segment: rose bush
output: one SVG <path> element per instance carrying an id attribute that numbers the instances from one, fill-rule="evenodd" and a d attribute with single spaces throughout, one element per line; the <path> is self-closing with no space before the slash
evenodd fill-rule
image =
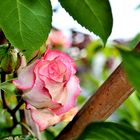
<path id="1" fill-rule="evenodd" d="M 14 84 L 17 88 L 22 90 L 24 94 L 23 93 L 23 98 L 26 102 L 26 108 L 30 110 L 33 121 L 39 126 L 40 132 L 49 126 L 53 125 L 75 114 L 77 109 L 75 108 L 76 98 L 79 95 L 80 91 L 79 79 L 75 76 L 76 70 L 76 66 L 74 62 L 68 55 L 56 50 L 52 50 L 54 51 L 48 49 L 44 55 L 44 56 L 34 62 L 26 67 L 23 68 L 18 74 L 18 79 L 13 81 Z"/>

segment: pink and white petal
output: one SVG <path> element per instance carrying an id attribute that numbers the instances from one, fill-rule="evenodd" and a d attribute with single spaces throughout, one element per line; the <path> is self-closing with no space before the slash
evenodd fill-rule
<path id="1" fill-rule="evenodd" d="M 77 95 L 78 96 L 79 96 L 81 89 L 80 90 L 79 80 L 76 76 L 72 76 L 70 80 L 67 84 L 67 96 L 68 96 L 65 104 L 63 104 L 65 105 L 57 109 L 53 109 L 53 110 L 55 113 L 55 114 L 59 115 L 69 111 L 71 109 L 75 106 L 76 102 Z"/>
<path id="2" fill-rule="evenodd" d="M 55 59 L 56 57 L 60 56 L 61 52 L 57 50 L 51 50 L 50 49 L 46 50 L 46 51 L 43 58 L 45 59 L 43 60 L 47 60 L 51 61 Z"/>
<path id="3" fill-rule="evenodd" d="M 57 62 L 55 60 L 51 61 L 47 61 L 47 59 L 43 65 L 39 65 L 41 66 L 37 69 L 40 69 L 38 71 L 39 75 L 44 76 L 57 82 L 62 82 L 63 80 L 63 76 L 61 76 L 61 73 L 63 72 L 59 71 L 62 69 L 64 72 L 65 69 L 61 66 L 63 65 L 59 66 L 60 62 L 58 65 Z M 60 66 L 61 68 L 60 70 L 59 68 Z"/>
<path id="4" fill-rule="evenodd" d="M 67 96 L 67 93 L 65 85 L 64 84 L 66 83 L 57 83 L 45 77 L 42 77 L 43 81 L 44 79 L 46 89 L 48 89 L 50 96 L 51 94 L 52 101 L 59 103 L 62 105 L 65 104 Z"/>
<path id="5" fill-rule="evenodd" d="M 52 50 L 48 49 L 44 55 L 43 59 L 44 58 L 46 60 L 50 60 L 50 61 L 56 58 L 56 57 L 60 57 L 64 59 L 62 60 L 65 60 L 69 62 L 68 64 L 72 66 L 71 67 L 72 74 L 75 74 L 76 72 L 76 64 L 75 64 L 73 59 L 68 55 L 65 53 L 61 52 L 57 50 Z"/>
<path id="6" fill-rule="evenodd" d="M 37 108 L 42 108 L 46 107 L 52 109 L 56 108 L 54 109 L 56 109 L 62 106 L 61 105 L 61 104 L 58 103 L 54 101 L 52 101 L 51 97 L 47 89 L 45 87 L 44 89 L 44 84 L 41 80 L 37 78 L 35 83 L 32 89 L 28 91 L 26 91 L 23 95 L 23 99 L 28 103 L 32 105 Z"/>
<path id="7" fill-rule="evenodd" d="M 39 71 L 41 67 L 46 67 L 48 65 L 49 61 L 41 59 L 42 60 L 38 60 L 36 64 L 36 66 L 34 70 L 34 73 L 38 75 Z"/>
<path id="8" fill-rule="evenodd" d="M 71 109 L 67 112 L 63 114 L 62 113 L 62 117 L 61 120 L 67 122 L 71 121 L 77 113 L 78 111 L 78 107 L 75 107 Z"/>
<path id="9" fill-rule="evenodd" d="M 19 89 L 23 90 L 27 90 L 31 88 L 32 88 L 33 84 L 34 86 L 35 79 L 34 68 L 36 64 L 36 60 L 35 62 L 28 66 L 23 68 L 20 72 L 19 74 L 18 72 L 18 78 L 19 79 L 15 80 L 12 81 L 15 86 Z"/>
<path id="10" fill-rule="evenodd" d="M 50 126 L 54 125 L 60 122 L 61 120 L 61 116 L 58 116 L 51 112 L 50 110 L 46 109 L 36 110 L 38 109 L 30 109 L 31 111 L 31 115 L 34 122 L 39 126 L 39 130 L 42 131 L 49 127 Z"/>
<path id="11" fill-rule="evenodd" d="M 56 61 L 59 68 L 59 69 L 63 74 L 63 81 L 67 81 L 66 82 L 70 79 L 71 74 L 72 76 L 71 64 L 68 60 L 63 57 L 59 56 L 61 57 L 58 57 L 54 60 Z M 63 71 L 64 72 L 62 72 L 62 71 Z"/>
<path id="12" fill-rule="evenodd" d="M 48 74 L 48 65 L 49 63 L 46 62 L 46 61 L 42 62 L 42 64 L 39 64 L 38 73 L 39 75 L 46 76 L 46 77 L 49 77 L 49 74 Z M 44 64 L 43 64 L 44 63 Z"/>

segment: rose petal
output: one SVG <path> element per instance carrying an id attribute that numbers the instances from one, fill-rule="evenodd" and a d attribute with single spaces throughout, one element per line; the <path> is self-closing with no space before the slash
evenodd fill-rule
<path id="1" fill-rule="evenodd" d="M 60 57 L 61 58 L 65 61 L 68 61 L 68 65 L 72 66 L 71 67 L 71 71 L 73 75 L 74 74 L 76 73 L 76 65 L 71 57 L 66 54 L 61 52 L 57 50 L 50 50 L 48 49 L 44 55 L 43 59 L 46 60 L 50 60 L 50 61 L 55 59 L 56 57 Z"/>
<path id="2" fill-rule="evenodd" d="M 48 88 L 48 94 L 51 96 L 52 100 L 53 101 L 59 103 L 64 104 L 66 100 L 66 96 L 64 88 L 64 84 L 66 83 L 61 83 L 61 82 L 59 83 L 53 80 L 48 78 L 50 76 L 47 76 L 47 73 L 45 76 L 45 71 L 44 71 L 43 71 L 44 67 L 44 66 L 43 66 L 44 65 L 46 66 L 48 66 L 48 64 L 45 64 L 45 60 L 44 62 L 40 62 L 38 65 L 37 63 L 37 66 L 35 70 L 36 75 L 40 76 L 39 77 L 43 82 L 44 84 L 45 82 L 45 86 L 44 86 L 47 90 Z M 44 76 L 43 73 L 43 72 L 44 72 Z M 48 60 L 47 62 L 49 62 Z M 43 65 L 42 65 L 41 64 L 42 63 Z"/>
<path id="3" fill-rule="evenodd" d="M 71 121 L 77 113 L 78 112 L 78 108 L 76 107 L 75 107 L 71 109 L 67 112 L 62 115 L 61 120 L 67 122 Z"/>
<path id="4" fill-rule="evenodd" d="M 46 81 L 46 79 L 45 81 L 46 77 L 41 75 L 40 74 L 40 68 L 45 65 L 48 65 L 49 61 L 40 60 L 42 61 L 37 61 L 36 66 L 34 69 L 34 72 L 36 76 L 36 80 L 33 88 L 29 91 L 25 92 L 24 96 L 24 100 L 25 100 L 31 104 L 34 105 L 39 108 L 44 107 L 57 108 L 61 106 L 61 104 L 52 99 L 52 97 L 47 88 L 45 88 L 45 85 L 44 85 Z M 44 81 L 42 79 L 44 78 L 45 78 Z M 41 79 L 39 78 L 43 78 Z"/>
<path id="5" fill-rule="evenodd" d="M 45 86 L 47 90 L 48 89 L 50 95 L 53 101 L 54 101 L 61 104 L 62 105 L 66 102 L 67 94 L 67 93 L 66 89 L 64 85 L 66 83 L 56 83 L 56 82 L 51 80 L 47 78 L 42 76 L 41 79 L 45 82 Z"/>
<path id="6" fill-rule="evenodd" d="M 56 108 L 54 109 L 61 107 L 61 104 L 58 103 L 52 100 L 50 95 L 48 91 L 45 87 L 44 83 L 38 78 L 37 78 L 33 87 L 31 90 L 27 91 L 23 94 L 23 99 L 28 103 L 29 103 L 37 108 L 42 108 L 47 107 L 52 109 Z"/>
<path id="7" fill-rule="evenodd" d="M 35 62 L 28 66 L 23 68 L 18 75 L 18 79 L 16 80 L 14 80 L 12 81 L 14 85 L 18 88 L 22 90 L 26 90 L 32 88 L 32 87 L 34 84 L 35 80 L 35 76 L 33 70 L 34 72 L 34 68 L 36 64 L 36 60 Z"/>
<path id="8" fill-rule="evenodd" d="M 65 66 L 62 62 L 58 62 L 55 60 L 51 61 L 48 61 L 43 65 L 40 66 L 39 69 L 38 73 L 41 75 L 46 77 L 57 82 L 63 82 L 64 76 L 62 75 L 64 75 L 66 71 L 66 67 Z"/>
<path id="9" fill-rule="evenodd" d="M 76 99 L 77 97 L 80 93 L 80 89 L 79 80 L 76 76 L 72 76 L 70 80 L 67 84 L 67 96 L 68 96 L 65 104 L 63 105 L 65 106 L 63 106 L 58 109 L 54 109 L 53 111 L 58 115 L 62 114 L 63 113 L 68 112 L 70 109 L 74 107 L 76 103 Z"/>
<path id="10" fill-rule="evenodd" d="M 44 109 L 38 110 L 34 108 L 31 107 L 27 109 L 30 109 L 32 118 L 35 123 L 39 126 L 40 131 L 42 131 L 48 127 L 56 124 L 61 121 L 61 116 L 58 116 L 54 114 L 54 113 L 47 109 Z"/>

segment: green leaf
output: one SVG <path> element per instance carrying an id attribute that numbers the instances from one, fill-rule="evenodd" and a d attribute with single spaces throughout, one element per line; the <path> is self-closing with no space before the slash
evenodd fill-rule
<path id="1" fill-rule="evenodd" d="M 4 0 L 0 0 L 0 21 L 1 27 L 8 40 L 12 43 L 13 46 L 18 48 L 21 50 L 25 50 L 24 54 L 29 58 L 33 52 L 41 47 L 46 40 L 51 27 L 52 12 L 50 0 Z"/>
<path id="2" fill-rule="evenodd" d="M 14 86 L 15 85 L 10 82 L 6 82 L 8 81 L 1 83 L 0 84 L 0 90 L 1 88 L 4 92 L 8 93 L 12 93 L 15 92 L 16 87 Z"/>
<path id="3" fill-rule="evenodd" d="M 112 30 L 113 19 L 112 16 L 111 8 L 108 0 L 59 0 L 63 8 L 76 20 L 83 26 L 87 28 L 89 31 L 93 32 L 97 35 L 101 37 L 104 43 L 106 43 L 107 39 L 109 36 Z"/>
<path id="4" fill-rule="evenodd" d="M 140 93 L 140 77 L 139 79 L 140 71 L 140 53 L 133 51 L 129 52 L 125 51 L 120 50 L 122 51 L 120 51 L 123 59 L 123 65 L 128 77 L 128 78 L 130 81 L 134 86 L 136 90 Z"/>
<path id="5" fill-rule="evenodd" d="M 99 123 L 92 123 L 86 127 L 85 131 L 84 131 L 78 139 L 79 140 L 139 140 L 140 138 L 140 133 L 131 128 L 127 126 L 114 123 L 108 122 L 103 122 Z"/>
<path id="6" fill-rule="evenodd" d="M 138 33 L 128 44 L 128 48 L 131 49 L 131 50 L 135 48 L 136 46 L 140 41 L 140 33 Z"/>
<path id="7" fill-rule="evenodd" d="M 47 139 L 48 140 L 54 140 L 55 138 L 54 133 L 46 129 L 44 133 L 44 134 Z"/>
<path id="8" fill-rule="evenodd" d="M 2 59 L 7 53 L 8 48 L 7 50 L 8 47 L 5 45 L 0 45 L 0 63 Z"/>

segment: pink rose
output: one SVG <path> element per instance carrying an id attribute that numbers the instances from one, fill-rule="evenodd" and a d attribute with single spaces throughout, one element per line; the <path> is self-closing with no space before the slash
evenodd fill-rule
<path id="1" fill-rule="evenodd" d="M 18 79 L 13 81 L 13 82 L 15 86 L 23 91 L 23 98 L 26 102 L 27 106 L 25 107 L 30 110 L 32 118 L 37 125 L 39 126 L 40 130 L 42 130 L 63 120 L 69 115 L 69 117 L 75 114 L 77 110 L 77 109 L 73 107 L 75 106 L 77 97 L 80 93 L 80 89 L 79 80 L 75 75 L 76 71 L 76 66 L 74 62 L 68 55 L 56 50 L 47 50 L 43 57 L 42 58 L 35 61 L 35 62 L 28 66 L 22 69 L 18 74 Z"/>

